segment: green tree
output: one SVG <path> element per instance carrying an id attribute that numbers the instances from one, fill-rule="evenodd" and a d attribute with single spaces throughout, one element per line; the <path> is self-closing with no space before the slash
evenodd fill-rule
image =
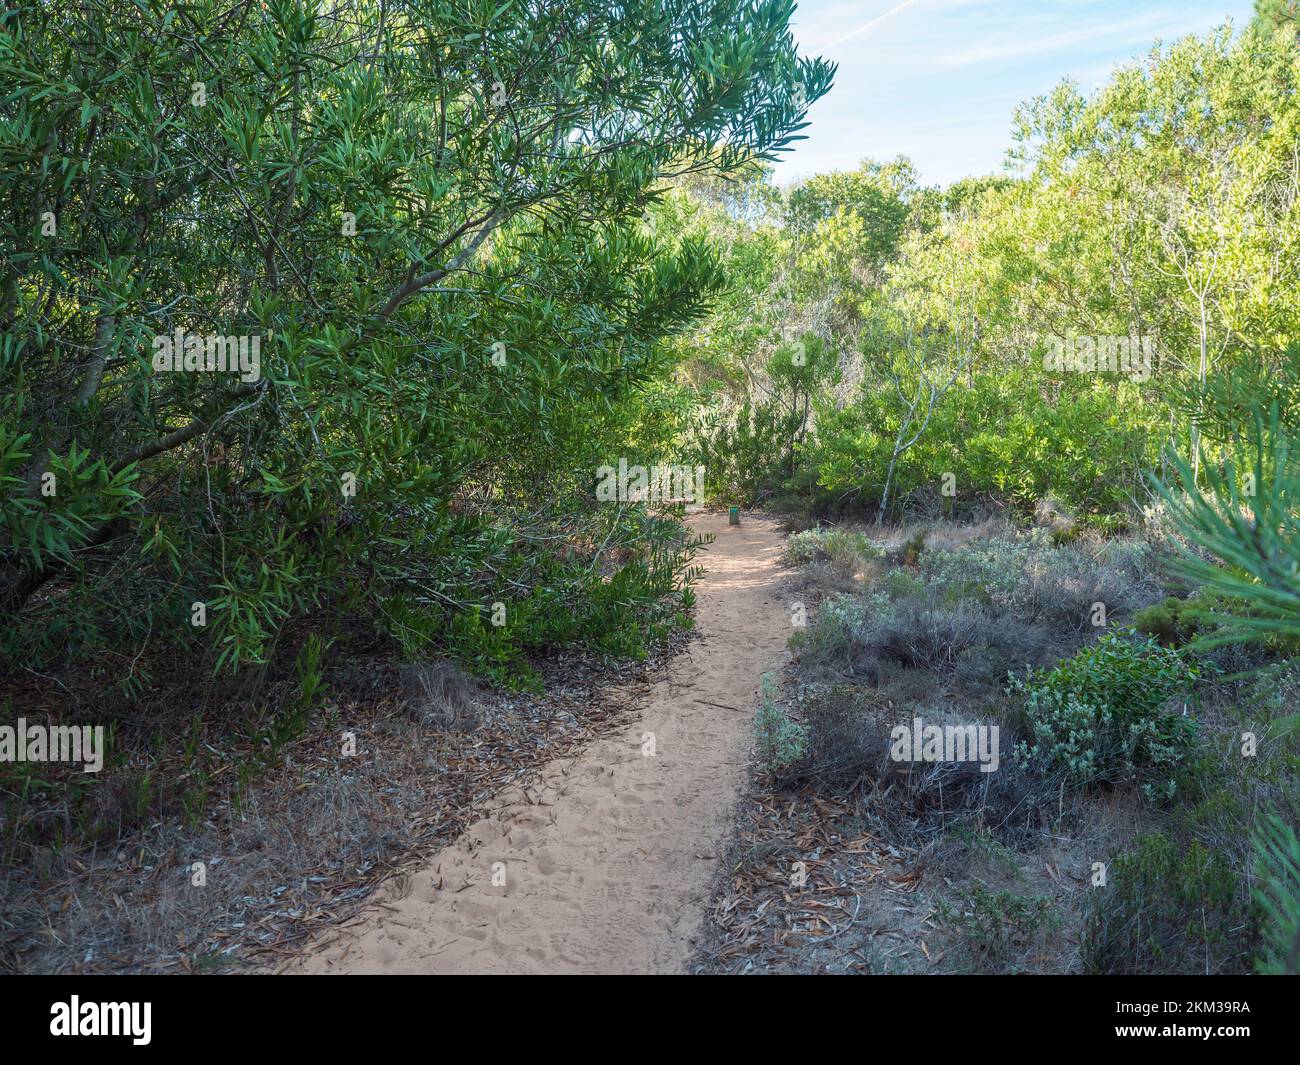
<path id="1" fill-rule="evenodd" d="M 1300 29 L 1300 4 L 1295 0 L 1255 0 L 1253 25 L 1266 31 L 1271 32 L 1281 29 L 1287 29 L 1294 33 Z"/>
<path id="2" fill-rule="evenodd" d="M 886 164 L 866 159 L 856 171 L 820 174 L 798 184 L 789 194 L 786 207 L 786 226 L 797 237 L 807 237 L 837 217 L 852 216 L 857 219 L 855 249 L 870 270 L 879 273 L 896 252 L 911 217 L 910 202 L 919 189 L 914 167 L 905 157 Z"/>
<path id="3" fill-rule="evenodd" d="M 1281 422 L 1276 405 L 1266 414 L 1257 404 L 1254 424 L 1239 464 L 1229 459 L 1221 471 L 1209 462 L 1204 465 L 1204 491 L 1189 462 L 1176 457 L 1177 482 L 1158 485 L 1175 525 L 1188 541 L 1178 567 L 1216 601 L 1215 628 L 1193 646 L 1208 647 L 1228 643 L 1260 643 L 1293 657 L 1300 642 L 1300 456 L 1296 440 Z M 1294 826 L 1294 794 L 1258 812 L 1252 837 L 1257 881 L 1254 894 L 1263 917 L 1263 948 L 1257 964 L 1263 973 L 1300 974 L 1300 846 Z M 1270 721 L 1270 734 L 1281 737 L 1300 729 L 1300 717 Z"/>
<path id="4" fill-rule="evenodd" d="M 656 243 L 640 220 L 659 183 L 699 171 L 730 171 L 783 150 L 833 75 L 826 63 L 798 58 L 788 29 L 791 0 L 634 0 L 620 5 L 482 0 L 208 2 L 94 0 L 7 7 L 0 18 L 0 121 L 3 350 L 0 354 L 1 606 L 10 650 L 130 642 L 210 646 L 225 664 L 266 658 L 288 622 L 311 612 L 358 614 L 409 649 L 451 631 L 470 639 L 485 599 L 519 600 L 519 617 L 558 617 L 541 599 L 623 602 L 579 574 L 557 575 L 547 550 L 548 527 L 567 513 L 598 528 L 627 515 L 588 506 L 592 470 L 627 438 L 638 391 L 672 368 L 664 338 L 698 319 L 724 284 L 715 255 L 699 240 Z M 243 373 L 213 372 L 186 337 L 246 338 Z M 157 368 L 158 347 L 180 330 L 180 372 Z M 190 625 L 193 604 L 206 608 L 206 626 Z"/>

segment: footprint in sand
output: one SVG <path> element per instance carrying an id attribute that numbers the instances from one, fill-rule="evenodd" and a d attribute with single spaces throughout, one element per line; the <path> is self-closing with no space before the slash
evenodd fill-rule
<path id="1" fill-rule="evenodd" d="M 789 628 L 785 607 L 777 596 L 780 533 L 775 524 L 752 516 L 732 528 L 724 515 L 698 514 L 690 521 L 697 532 L 713 532 L 717 540 L 700 556 L 707 573 L 697 586 L 696 627 L 705 640 L 674 661 L 643 698 L 643 720 L 617 738 L 595 742 L 574 759 L 554 763 L 542 772 L 548 807 L 545 813 L 519 802 L 475 823 L 416 876 L 418 890 L 404 900 L 401 920 L 421 930 L 398 939 L 395 915 L 383 905 L 371 905 L 322 953 L 308 953 L 286 968 L 292 971 L 355 973 L 390 971 L 441 973 L 511 972 L 600 973 L 682 972 L 700 926 L 717 863 L 697 856 L 715 852 L 744 777 L 757 678 L 782 666 Z M 507 862 L 507 888 L 491 887 L 490 865 L 494 860 Z M 656 732 L 658 755 L 641 757 L 642 732 Z M 468 879 L 472 888 L 456 891 Z"/>

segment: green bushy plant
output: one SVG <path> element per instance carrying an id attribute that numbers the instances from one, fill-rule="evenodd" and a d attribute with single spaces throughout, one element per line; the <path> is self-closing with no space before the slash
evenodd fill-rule
<path id="1" fill-rule="evenodd" d="M 1286 405 L 1274 398 L 1267 411 L 1257 393 L 1246 406 L 1249 419 L 1238 461 L 1229 460 L 1221 470 L 1207 463 L 1202 472 L 1180 456 L 1172 456 L 1178 484 L 1157 484 L 1176 527 L 1190 543 L 1177 565 L 1184 575 L 1200 584 L 1215 630 L 1197 642 L 1206 647 L 1235 643 L 1260 646 L 1293 660 L 1300 654 L 1300 536 L 1296 523 L 1296 506 L 1300 496 L 1300 445 Z M 1254 858 L 1258 881 L 1255 897 L 1264 917 L 1263 948 L 1256 965 L 1264 972 L 1300 972 L 1300 846 L 1293 826 L 1273 807 L 1258 812 L 1253 832 Z M 1296 729 L 1295 716 L 1274 719 L 1273 730 L 1283 734 Z M 1294 384 L 1300 361 L 1293 346 L 1287 375 Z"/>
<path id="2" fill-rule="evenodd" d="M 783 550 L 783 559 L 791 565 L 804 565 L 821 557 L 826 532 L 818 527 L 793 533 L 787 538 Z"/>
<path id="3" fill-rule="evenodd" d="M 793 534 L 786 541 L 784 556 L 787 562 L 796 565 L 806 564 L 810 562 L 828 560 L 843 568 L 851 570 L 864 562 L 880 557 L 883 552 L 864 534 L 842 529 L 811 529 Z"/>
<path id="4" fill-rule="evenodd" d="M 779 689 L 771 674 L 765 674 L 761 682 L 760 699 L 754 726 L 759 764 L 765 772 L 777 776 L 787 771 L 803 756 L 808 741 L 805 727 L 791 720 L 778 703 Z"/>
<path id="5" fill-rule="evenodd" d="M 920 562 L 922 556 L 926 549 L 926 537 L 924 531 L 917 531 L 901 546 L 899 558 L 904 566 L 917 566 Z"/>
<path id="6" fill-rule="evenodd" d="M 319 634 L 314 632 L 309 634 L 299 651 L 295 664 L 295 671 L 298 682 L 296 698 L 300 706 L 307 711 L 314 709 L 317 703 L 327 689 L 323 676 L 323 659 L 332 641 L 326 639 Z"/>
<path id="7" fill-rule="evenodd" d="M 1177 646 L 1189 642 L 1197 633 L 1201 624 L 1201 614 L 1196 604 L 1171 595 L 1159 603 L 1141 609 L 1134 615 L 1133 624 L 1136 630 L 1154 638 L 1166 646 Z"/>
<path id="8" fill-rule="evenodd" d="M 848 666 L 863 651 L 872 645 L 877 631 L 892 615 L 892 608 L 887 596 L 874 593 L 869 595 L 841 595 L 828 597 L 820 604 L 816 616 L 806 628 L 795 631 L 790 644 L 791 648 L 802 660 L 822 664 L 836 663 Z"/>
<path id="9" fill-rule="evenodd" d="M 899 501 L 914 492 L 939 485 L 945 473 L 953 473 L 962 498 L 993 497 L 1005 500 L 1022 516 L 1031 516 L 1037 501 L 1050 493 L 1086 525 L 1122 512 L 1142 485 L 1141 471 L 1157 459 L 1161 406 L 1145 401 L 1137 385 L 1073 379 L 1049 390 L 1042 369 L 1002 364 L 996 373 L 977 374 L 953 387 L 936 406 L 924 433 L 900 460 L 896 474 Z M 891 386 L 865 391 L 852 408 L 820 418 L 817 437 L 807 450 L 823 484 L 838 492 L 864 488 L 862 470 L 885 469 L 897 423 L 897 401 Z M 1088 447 L 1074 444 L 1087 439 Z"/>
<path id="10" fill-rule="evenodd" d="M 1004 971 L 1014 967 L 1016 960 L 1037 945 L 1046 936 L 1060 927 L 1060 917 L 1054 913 L 1051 898 L 1037 896 L 1021 896 L 1009 891 L 993 891 L 977 882 L 972 888 L 962 891 L 954 902 L 941 902 L 938 908 L 940 918 L 960 934 L 972 968 L 979 971 Z"/>
<path id="11" fill-rule="evenodd" d="M 921 596 L 927 587 L 924 581 L 905 569 L 891 569 L 883 581 L 883 590 L 891 601 Z"/>
<path id="12" fill-rule="evenodd" d="M 996 538 L 969 543 L 958 549 L 933 548 L 921 558 L 920 575 L 926 580 L 964 598 L 976 598 L 998 613 L 1029 621 L 1045 621 L 1055 626 L 1080 631 L 1090 627 L 1092 604 L 1102 601 L 1111 616 L 1121 616 L 1139 609 L 1155 592 L 1156 586 L 1148 574 L 1152 566 L 1148 548 L 1111 543 L 1098 552 L 1086 551 L 1074 545 L 1056 545 L 1049 530 L 1035 529 L 1028 535 L 1014 539 Z"/>
<path id="13" fill-rule="evenodd" d="M 608 648 L 632 649 L 643 640 L 647 594 L 667 573 L 615 530 L 633 568 L 620 578 L 596 548 L 621 519 L 592 511 L 590 479 L 601 464 L 670 449 L 684 416 L 659 387 L 676 367 L 671 341 L 697 323 L 727 286 L 719 255 L 697 234 L 658 236 L 644 216 L 663 182 L 690 175 L 721 177 L 772 157 L 831 83 L 831 65 L 797 55 L 785 0 L 578 2 L 542 8 L 410 1 L 397 12 L 356 4 L 344 20 L 305 0 L 266 0 L 231 15 L 223 4 L 93 1 L 8 7 L 0 21 L 0 78 L 5 85 L 0 278 L 0 609 L 4 655 L 50 668 L 126 660 L 132 695 L 151 661 L 192 652 L 191 668 L 229 672 L 269 664 L 286 626 L 329 615 L 362 641 L 382 636 L 408 655 L 437 640 L 497 670 L 546 633 L 599 634 Z M 488 633 L 471 619 L 492 600 L 521 601 L 519 625 Z M 534 579 L 558 574 L 564 594 L 525 607 Z M 576 545 L 567 565 L 549 569 L 557 543 Z M 193 602 L 206 604 L 206 625 L 189 623 Z M 226 339 L 246 360 L 230 373 Z"/>
<path id="14" fill-rule="evenodd" d="M 801 509 L 820 495 L 816 481 L 801 464 L 805 439 L 810 429 L 810 396 L 835 376 L 836 362 L 825 341 L 814 333 L 804 333 L 800 339 L 779 344 L 760 366 L 760 383 L 755 393 L 708 407 L 706 417 L 692 435 L 691 445 L 707 468 L 711 493 L 724 501 L 749 505 L 781 495 L 784 505 Z"/>
<path id="15" fill-rule="evenodd" d="M 1174 524 L 1189 541 L 1176 562 L 1178 570 L 1218 600 L 1215 632 L 1200 642 L 1205 646 L 1239 642 L 1257 642 L 1295 655 L 1300 648 L 1300 537 L 1296 524 L 1297 503 L 1300 499 L 1300 446 L 1283 424 L 1279 409 L 1275 406 L 1267 416 L 1259 409 L 1242 447 L 1246 460 L 1229 459 L 1220 469 L 1207 462 L 1198 470 L 1179 456 L 1170 456 L 1177 474 L 1176 484 L 1157 484 Z"/>
<path id="16" fill-rule="evenodd" d="M 1188 658 L 1130 630 L 1109 633 L 1053 669 L 1028 670 L 1024 677 L 1011 676 L 1010 690 L 1019 700 L 1030 739 L 1016 746 L 1017 761 L 1062 769 L 1076 784 L 1140 782 L 1151 797 L 1170 798 L 1185 779 L 1197 752 L 1197 722 L 1176 701 L 1188 697 L 1200 671 Z"/>
<path id="17" fill-rule="evenodd" d="M 963 590 L 966 597 L 978 597 L 1000 611 L 1019 610 L 1023 605 L 1022 587 L 1025 583 L 1029 549 L 1027 545 L 1005 540 L 991 540 L 968 544 L 957 550 L 935 548 L 927 552 L 920 558 L 920 576 L 930 584 Z"/>

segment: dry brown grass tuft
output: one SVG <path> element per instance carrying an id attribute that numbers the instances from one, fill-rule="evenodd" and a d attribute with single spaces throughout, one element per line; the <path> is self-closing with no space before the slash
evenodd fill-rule
<path id="1" fill-rule="evenodd" d="M 453 839 L 502 789 L 527 780 L 547 763 L 616 728 L 635 705 L 632 693 L 610 689 L 604 665 L 593 657 L 572 654 L 561 662 L 537 663 L 546 680 L 545 696 L 482 691 L 460 669 L 433 662 L 409 669 L 384 661 L 349 661 L 334 680 L 335 700 L 270 757 L 264 741 L 217 748 L 203 739 L 188 771 L 177 762 L 136 756 L 95 783 L 94 803 L 119 813 L 96 817 L 96 838 L 70 838 L 31 830 L 76 823 L 66 810 L 45 812 L 7 802 L 0 825 L 8 846 L 0 872 L 0 967 L 26 973 L 115 973 L 240 970 L 275 962 L 320 928 L 344 920 L 360 907 L 381 879 Z M 140 780 L 162 781 L 177 795 L 201 772 L 209 795 L 198 817 L 188 817 L 182 806 L 149 809 L 142 819 L 122 813 L 138 804 Z M 672 649 L 668 648 L 623 675 L 631 685 L 648 674 Z M 355 754 L 344 754 L 347 733 L 355 740 Z M 197 863 L 203 863 L 204 884 L 196 885 Z"/>
<path id="2" fill-rule="evenodd" d="M 1087 921 L 1110 897 L 1093 886 L 1094 864 L 1135 852 L 1138 840 L 1158 831 L 1182 856 L 1210 851 L 1236 885 L 1234 906 L 1215 914 L 1233 942 L 1216 965 L 1241 967 L 1252 932 L 1234 917 L 1247 911 L 1253 858 L 1247 826 L 1256 812 L 1294 794 L 1299 738 L 1273 734 L 1270 723 L 1300 710 L 1300 666 L 1242 679 L 1227 674 L 1261 665 L 1268 656 L 1226 647 L 1202 655 L 1206 670 L 1191 706 L 1201 733 L 1196 789 L 1168 804 L 1134 789 L 1070 785 L 1061 769 L 1016 764 L 1012 748 L 1025 738 L 1022 708 L 1005 693 L 1006 672 L 1067 657 L 1098 632 L 1089 621 L 1092 603 L 1105 602 L 1111 628 L 1169 592 L 1159 545 L 1073 534 L 1065 547 L 1041 532 L 1020 537 L 995 518 L 974 527 L 918 523 L 873 540 L 886 554 L 866 588 L 846 589 L 830 574 L 805 566 L 791 577 L 825 593 L 808 596 L 810 628 L 801 632 L 782 701 L 806 732 L 805 756 L 781 781 L 756 775 L 742 809 L 730 875 L 718 885 L 714 918 L 696 961 L 700 972 L 1082 972 L 1087 965 Z M 1000 726 L 1001 768 L 987 775 L 970 763 L 898 765 L 888 759 L 891 726 L 915 715 L 932 724 L 976 722 Z M 1161 873 L 1124 892 L 1120 916 L 1166 913 L 1182 888 Z M 1254 757 L 1241 757 L 1242 733 L 1270 737 Z M 1125 972 L 1151 963 L 1139 952 L 1107 961 Z M 811 887 L 794 888 L 789 871 L 800 861 L 810 870 Z"/>

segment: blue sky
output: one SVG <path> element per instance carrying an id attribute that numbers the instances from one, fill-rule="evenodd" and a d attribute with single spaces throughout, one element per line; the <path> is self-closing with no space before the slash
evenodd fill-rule
<path id="1" fill-rule="evenodd" d="M 945 184 L 967 175 L 999 172 L 1010 140 L 1011 118 L 1017 103 L 1046 92 L 1064 77 L 1073 77 L 1086 91 L 1104 84 L 1114 66 L 1147 51 L 1158 37 L 1168 43 L 1190 33 L 1202 34 L 1230 18 L 1239 30 L 1250 20 L 1253 0 L 799 0 L 792 27 L 803 54 L 820 55 L 839 64 L 834 88 L 811 109 L 807 138 L 777 166 L 775 177 L 780 184 L 826 170 L 854 168 L 864 156 L 887 160 L 901 153 L 911 157 L 926 184 Z"/>

